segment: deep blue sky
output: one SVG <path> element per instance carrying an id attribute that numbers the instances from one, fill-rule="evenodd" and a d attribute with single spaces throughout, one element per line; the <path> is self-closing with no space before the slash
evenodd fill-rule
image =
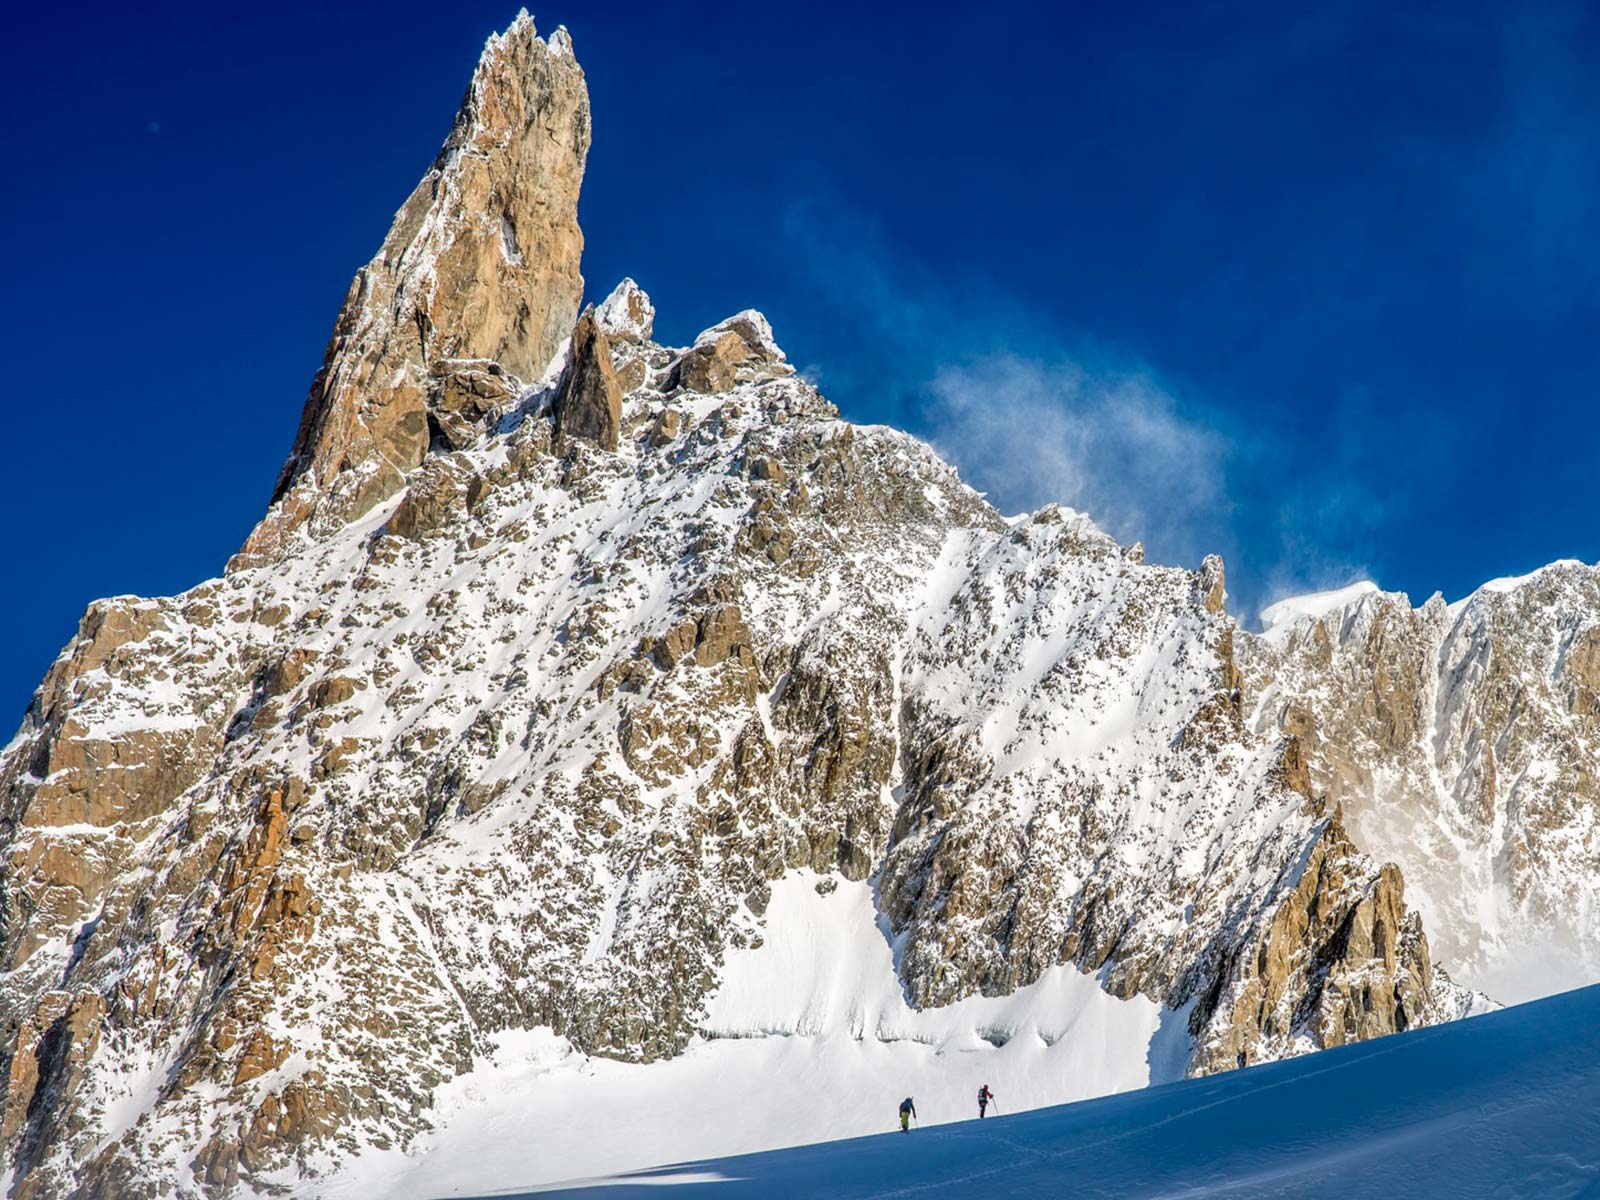
<path id="1" fill-rule="evenodd" d="M 1419 600 L 1565 556 L 1600 558 L 1596 384 L 1600 376 L 1600 22 L 1586 6 L 1271 4 L 965 6 L 898 17 L 875 6 L 576 4 L 533 10 L 542 30 L 568 25 L 591 86 L 595 134 L 581 212 L 591 293 L 630 273 L 657 299 L 659 336 L 682 342 L 729 311 L 763 308 L 786 348 L 853 420 L 894 422 L 933 438 L 1009 511 L 1059 498 L 1081 504 L 1156 558 L 1192 565 L 1210 547 L 1224 552 L 1241 616 L 1285 589 L 1334 585 L 1362 573 Z M 263 509 L 343 292 L 444 137 L 485 35 L 510 21 L 513 3 L 455 3 L 52 6 L 11 13 L 0 49 L 6 173 L 0 343 L 7 366 L 7 469 L 0 474 L 6 628 L 0 643 L 0 720 L 9 725 L 93 596 L 177 591 L 219 571 Z"/>

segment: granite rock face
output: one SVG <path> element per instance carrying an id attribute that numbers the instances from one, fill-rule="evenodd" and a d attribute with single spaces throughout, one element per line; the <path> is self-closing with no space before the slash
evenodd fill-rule
<path id="1" fill-rule="evenodd" d="M 762 314 L 746 310 L 701 333 L 693 346 L 684 352 L 673 365 L 668 386 L 705 394 L 719 394 L 732 388 L 736 382 L 790 373 L 784 354 L 776 345 L 770 326 Z"/>
<path id="2" fill-rule="evenodd" d="M 591 134 L 586 84 L 564 29 L 542 41 L 526 14 L 487 45 L 453 126 L 432 168 L 402 206 L 381 249 L 352 282 L 304 410 L 298 433 L 272 497 L 272 507 L 236 557 L 234 566 L 260 565 L 281 557 L 302 525 L 320 537 L 359 517 L 402 489 L 405 477 L 426 455 L 435 423 L 451 432 L 460 404 L 432 386 L 434 368 L 447 360 L 485 360 L 516 380 L 537 381 L 571 332 L 584 288 L 579 269 L 583 240 L 575 211 Z"/>
<path id="3" fill-rule="evenodd" d="M 581 315 L 572 334 L 570 361 L 553 403 L 554 428 L 557 442 L 564 443 L 572 439 L 586 439 L 607 450 L 617 449 L 621 414 L 622 394 L 613 365 L 611 347 L 591 308 Z"/>

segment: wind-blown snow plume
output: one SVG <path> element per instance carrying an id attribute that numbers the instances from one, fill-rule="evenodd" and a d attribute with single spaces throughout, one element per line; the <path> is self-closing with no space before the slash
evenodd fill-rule
<path id="1" fill-rule="evenodd" d="M 1027 511 L 1049 503 L 1068 503 L 1123 540 L 1141 540 L 1160 560 L 1197 564 L 1208 552 L 1231 552 L 1229 475 L 1239 451 L 1212 416 L 1173 393 L 1146 363 L 1042 323 L 1037 311 L 990 286 L 945 278 L 889 253 L 871 224 L 836 204 L 796 204 L 788 211 L 786 229 L 813 294 L 871 332 L 866 367 L 846 361 L 816 375 L 844 398 L 863 390 L 903 395 L 912 425 L 1004 511 Z"/>
<path id="2" fill-rule="evenodd" d="M 1176 401 L 1146 374 L 1103 376 L 1065 359 L 1052 362 L 998 353 L 968 364 L 941 366 L 927 386 L 931 399 L 927 412 L 934 445 L 1006 511 L 1027 510 L 1053 499 L 1090 514 L 1099 525 L 1126 541 L 1157 535 L 1162 556 L 1196 564 L 1217 545 L 1211 539 L 1230 511 L 1226 487 L 1227 447 L 1222 437 L 1180 414 Z"/>

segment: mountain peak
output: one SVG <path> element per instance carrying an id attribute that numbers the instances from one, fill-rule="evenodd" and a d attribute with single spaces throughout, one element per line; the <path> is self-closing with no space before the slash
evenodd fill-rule
<path id="1" fill-rule="evenodd" d="M 296 539 L 332 533 L 400 491 L 437 434 L 437 409 L 456 360 L 493 360 L 518 380 L 536 379 L 561 347 L 577 316 L 583 285 L 579 268 L 583 242 L 576 209 L 590 138 L 590 109 L 585 81 L 564 29 L 542 41 L 524 10 L 504 32 L 488 39 L 452 128 L 436 159 L 399 211 L 381 248 L 351 283 L 305 407 L 293 448 L 280 474 L 269 511 L 229 566 L 238 569 L 277 561 Z"/>
<path id="2" fill-rule="evenodd" d="M 648 294 L 630 277 L 625 277 L 599 305 L 596 313 L 597 319 L 608 337 L 614 340 L 637 342 L 649 341 L 653 333 L 655 310 Z"/>
<path id="3" fill-rule="evenodd" d="M 1487 969 L 1524 896 L 1589 953 L 1600 676 L 1600 576 L 1484 596 L 1484 621 L 1457 621 L 1357 587 L 1349 621 L 1295 619 L 1268 637 L 1243 633 L 1227 614 L 1223 561 L 1165 568 L 1058 504 L 1005 519 L 926 444 L 883 425 L 852 426 L 784 356 L 764 315 L 745 308 L 677 347 L 656 343 L 651 298 L 629 278 L 580 317 L 578 195 L 589 138 L 588 93 L 563 30 L 541 40 L 526 12 L 487 42 L 447 140 L 346 298 L 271 507 L 226 576 L 165 599 L 97 603 L 46 677 L 0 764 L 0 1152 L 16 1195 L 237 1196 L 297 1186 L 353 1157 L 420 1155 L 466 1101 L 596 1055 L 612 1081 L 683 1053 L 724 1065 L 724 1105 L 758 1113 L 777 1050 L 821 1082 L 814 1095 L 872 1094 L 886 1057 L 938 1087 L 991 1066 L 1034 1081 L 1005 1095 L 1030 1105 L 1280 1058 L 1462 1016 L 1476 1004 L 1433 960 Z M 829 1112 L 784 1120 L 793 1136 L 870 1131 L 881 1114 Z M 585 1064 L 560 1091 L 612 1111 L 623 1093 Z M 584 1154 L 651 1153 L 544 1130 Z M 1562 945 L 1524 921 L 1533 954 Z"/>
<path id="4" fill-rule="evenodd" d="M 1354 603 L 1367 595 L 1379 592 L 1378 586 L 1370 580 L 1360 580 L 1346 586 L 1328 590 L 1294 595 L 1278 600 L 1261 610 L 1257 618 L 1264 631 L 1293 624 L 1303 618 L 1317 619 L 1328 613 Z"/>

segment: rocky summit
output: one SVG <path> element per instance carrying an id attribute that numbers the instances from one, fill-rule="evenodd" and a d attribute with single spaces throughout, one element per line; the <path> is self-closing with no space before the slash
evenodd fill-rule
<path id="1" fill-rule="evenodd" d="M 223 575 L 172 598 L 98 601 L 47 675 L 1 761 L 0 1144 L 14 1197 L 267 1195 L 369 1152 L 406 1152 L 434 1126 L 437 1095 L 508 1031 L 546 1029 L 588 1055 L 641 1063 L 671 1058 L 701 1037 L 729 955 L 761 944 L 774 884 L 797 871 L 870 884 L 906 1000 L 919 1010 L 1024 990 L 1062 966 L 1091 973 L 1101 991 L 1173 1014 L 1189 1074 L 1219 1071 L 1455 1018 L 1474 1002 L 1434 961 L 1479 965 L 1505 935 L 1490 911 L 1450 895 L 1457 863 L 1514 910 L 1589 946 L 1600 615 L 1598 573 L 1575 564 L 1451 607 L 1364 594 L 1247 635 L 1226 614 L 1221 560 L 1192 571 L 1150 564 L 1069 509 L 1005 519 L 912 436 L 849 423 L 793 369 L 761 314 L 742 311 L 678 348 L 655 342 L 652 302 L 630 279 L 584 310 L 576 205 L 590 134 L 586 84 L 563 29 L 542 40 L 526 15 L 488 42 L 447 142 L 347 295 L 267 513 Z"/>
<path id="2" fill-rule="evenodd" d="M 306 540 L 336 530 L 399 492 L 437 439 L 453 441 L 508 393 L 506 383 L 484 384 L 484 374 L 511 382 L 536 379 L 571 333 L 584 286 L 579 270 L 583 242 L 575 211 L 591 134 L 586 86 L 564 29 L 541 41 L 525 19 L 487 45 L 453 127 L 434 164 L 405 202 L 377 255 L 352 281 L 306 405 L 293 449 L 279 477 L 270 511 L 235 558 L 230 569 L 270 562 Z"/>

